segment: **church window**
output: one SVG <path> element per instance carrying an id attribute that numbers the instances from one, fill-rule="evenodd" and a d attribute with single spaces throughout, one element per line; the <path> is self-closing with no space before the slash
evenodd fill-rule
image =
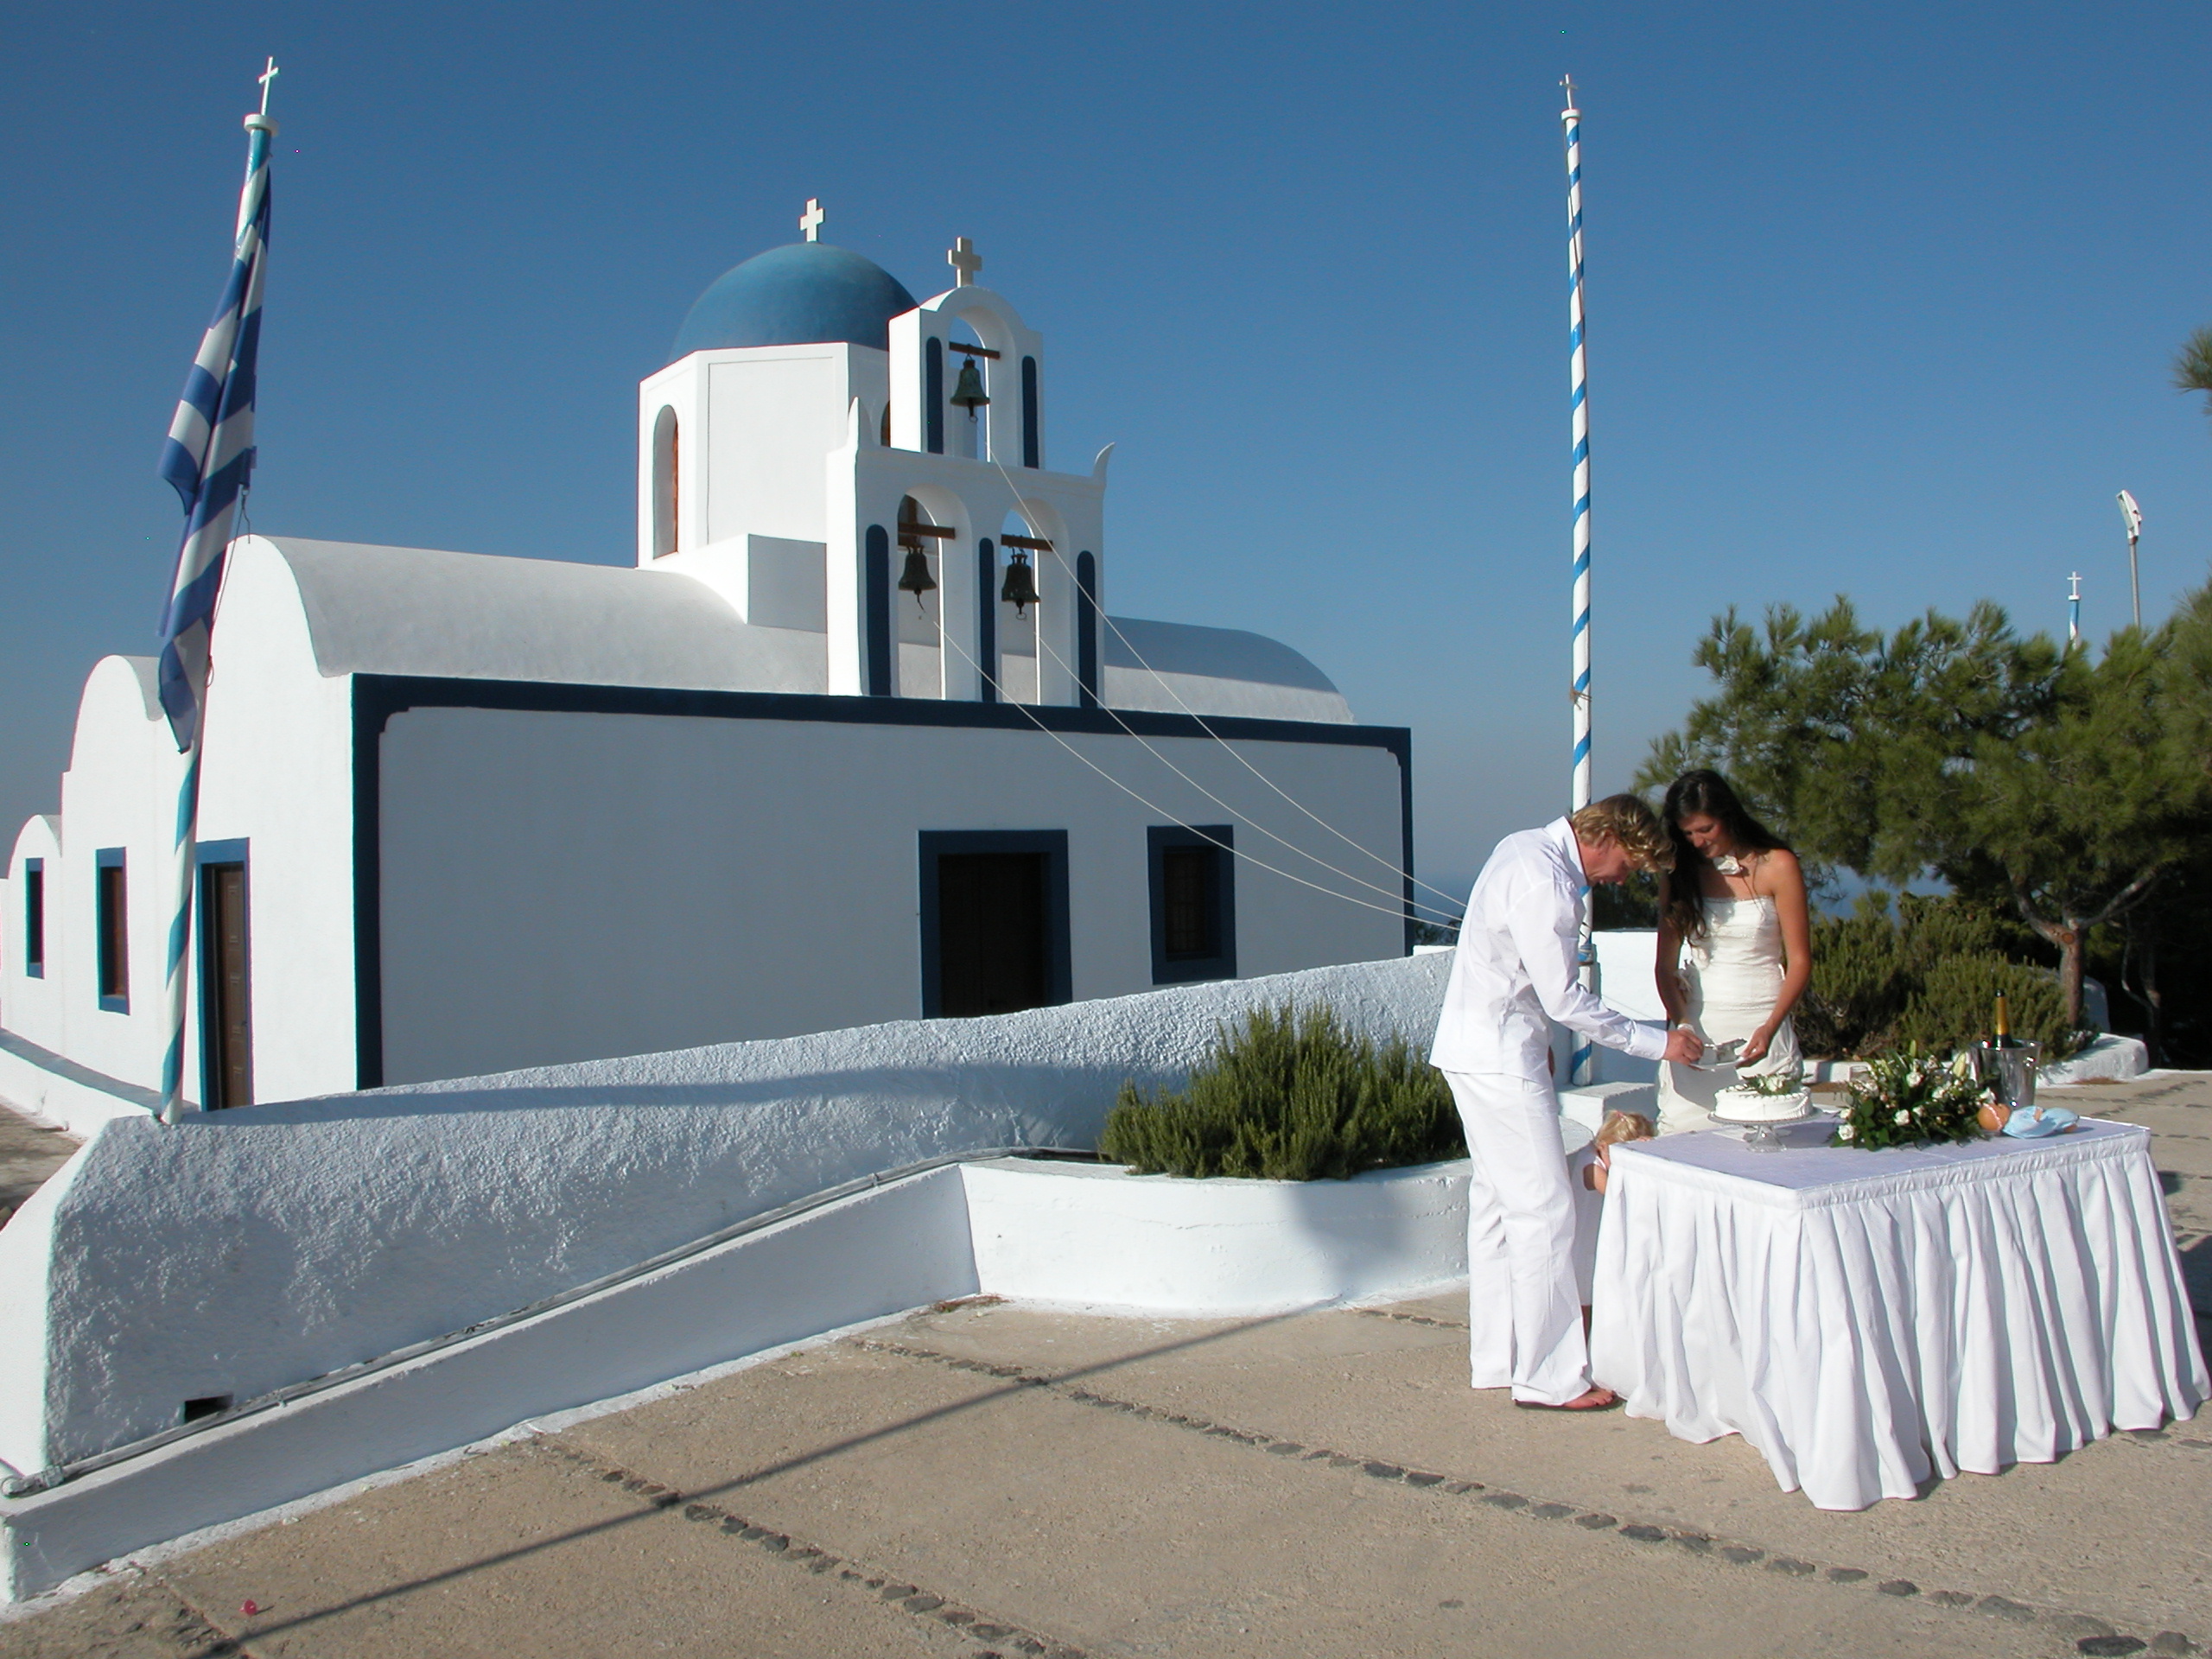
<path id="1" fill-rule="evenodd" d="M 43 859 L 30 858 L 25 860 L 23 880 L 24 900 L 24 973 L 30 977 L 43 977 L 45 957 L 45 901 Z"/>
<path id="2" fill-rule="evenodd" d="M 1154 982 L 1161 984 L 1235 977 L 1234 867 L 1232 826 L 1154 826 L 1147 830 Z"/>
<path id="3" fill-rule="evenodd" d="M 969 1017 L 1062 1004 L 1071 1001 L 1066 831 L 925 831 L 919 835 L 924 1017 Z"/>
<path id="4" fill-rule="evenodd" d="M 1024 467 L 1035 469 L 1041 467 L 1039 399 L 1039 381 L 1037 362 L 1033 357 L 1025 356 L 1021 363 L 1021 437 Z"/>
<path id="5" fill-rule="evenodd" d="M 655 419 L 652 444 L 652 556 L 660 557 L 679 550 L 680 474 L 677 416 L 673 408 L 663 406 Z"/>
<path id="6" fill-rule="evenodd" d="M 103 1011 L 129 1013 L 127 893 L 124 849 L 104 849 L 96 852 L 95 944 L 99 1006 Z"/>
<path id="7" fill-rule="evenodd" d="M 925 449 L 930 453 L 941 454 L 944 452 L 944 371 L 943 343 L 937 336 L 930 336 L 925 343 L 925 365 L 924 400 Z"/>
<path id="8" fill-rule="evenodd" d="M 1076 563 L 1077 583 L 1077 643 L 1078 696 L 1080 707 L 1099 708 L 1098 624 L 1096 559 L 1093 552 L 1079 551 Z"/>
<path id="9" fill-rule="evenodd" d="M 863 571 L 865 588 L 863 599 L 865 696 L 887 696 L 893 694 L 893 647 L 892 626 L 890 545 L 888 534 L 882 525 L 869 525 L 866 532 Z"/>

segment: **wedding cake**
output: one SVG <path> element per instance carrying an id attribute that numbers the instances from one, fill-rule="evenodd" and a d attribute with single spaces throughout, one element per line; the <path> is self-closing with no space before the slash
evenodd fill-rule
<path id="1" fill-rule="evenodd" d="M 1744 1082 L 1716 1091 L 1713 1109 L 1714 1116 L 1725 1121 L 1751 1123 L 1792 1121 L 1808 1116 L 1812 1109 L 1810 1092 L 1801 1085 L 1779 1092 L 1770 1092 Z"/>

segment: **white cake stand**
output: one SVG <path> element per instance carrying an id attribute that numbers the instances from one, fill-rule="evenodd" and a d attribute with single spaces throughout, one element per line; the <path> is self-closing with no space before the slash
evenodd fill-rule
<path id="1" fill-rule="evenodd" d="M 1817 1114 L 1809 1101 L 1796 1115 L 1787 1117 L 1739 1118 L 1728 1116 L 1716 1106 L 1711 1115 L 1716 1122 L 1746 1130 L 1742 1142 L 1748 1151 L 1771 1152 L 1782 1149 L 1784 1144 L 1775 1130 L 1809 1121 Z"/>

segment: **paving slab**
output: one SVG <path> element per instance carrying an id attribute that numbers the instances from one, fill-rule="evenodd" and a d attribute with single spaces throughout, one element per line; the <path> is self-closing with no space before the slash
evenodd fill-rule
<path id="1" fill-rule="evenodd" d="M 1465 1387 L 1464 1295 L 1389 1306 L 1243 1320 L 1184 1321 L 974 1301 L 935 1308 L 727 1374 L 140 1566 L 0 1619 L 0 1657 L 385 1659 L 385 1656 L 687 1654 L 1077 1659 L 1077 1656 L 1672 1655 L 2057 1659 L 2069 1653 L 2194 1652 L 2212 1640 L 2212 1411 L 2155 1434 L 2115 1437 L 2051 1465 L 1933 1484 L 1923 1499 L 1835 1516 L 1777 1490 L 1763 1461 L 1735 1439 L 1689 1446 L 1649 1421 L 1526 1413 Z M 2098 1114 L 2146 1122 L 2193 1273 L 2212 1250 L 2212 1077 L 2167 1074 L 2066 1095 Z"/>
<path id="2" fill-rule="evenodd" d="M 77 1151 L 80 1141 L 59 1129 L 39 1123 L 3 1100 L 0 1102 L 0 1224 Z"/>
<path id="3" fill-rule="evenodd" d="M 1403 1470 L 1257 1445 L 1087 1389 L 1084 1395 L 932 1357 L 920 1346 L 955 1312 L 740 1376 L 674 1400 L 579 1427 L 555 1438 L 584 1456 L 794 1531 L 938 1594 L 984 1606 L 1051 1642 L 1098 1654 L 1349 1655 L 1531 1650 L 1567 1656 L 1695 1649 L 1713 1655 L 1875 1653 L 2047 1654 L 2056 1650 L 2050 1630 L 1957 1611 L 1924 1600 L 1733 1561 L 1663 1536 L 1648 1542 L 1580 1523 L 1573 1507 L 1553 1513 L 1406 1481 Z M 1034 1351 L 1008 1321 L 1003 1354 Z"/>

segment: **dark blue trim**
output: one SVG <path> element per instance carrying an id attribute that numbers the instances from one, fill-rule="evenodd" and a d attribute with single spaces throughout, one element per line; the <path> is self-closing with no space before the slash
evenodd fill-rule
<path id="1" fill-rule="evenodd" d="M 128 1014 L 130 1011 L 129 984 L 129 887 L 126 849 L 109 848 L 95 850 L 94 939 L 95 988 L 99 1011 Z M 116 931 L 119 935 L 120 963 L 111 963 L 109 955 L 111 930 L 106 896 L 106 884 L 97 873 L 111 868 L 123 872 L 122 888 L 124 914 Z M 99 991 L 112 977 L 121 979 L 123 994 L 111 996 Z M 118 968 L 119 973 L 111 976 L 110 967 Z"/>
<path id="2" fill-rule="evenodd" d="M 1084 709 L 1099 708 L 1098 610 L 1096 596 L 1096 560 L 1093 552 L 1081 551 L 1076 562 L 1077 585 L 1077 677 L 1079 702 Z"/>
<path id="3" fill-rule="evenodd" d="M 1069 912 L 1068 832 L 1064 830 L 1021 831 L 920 831 L 918 836 L 922 998 L 922 1016 L 931 1019 L 941 1017 L 938 858 L 947 854 L 1010 852 L 1045 854 L 1046 967 L 1047 1006 L 1061 1006 L 1071 1001 L 1071 950 Z"/>
<path id="4" fill-rule="evenodd" d="M 358 1089 L 378 1088 L 383 1082 L 380 918 L 380 739 L 391 715 L 413 708 L 468 708 L 512 711 L 785 721 L 893 727 L 1046 731 L 1107 736 L 1132 733 L 1149 737 L 1220 738 L 1382 749 L 1400 762 L 1403 868 L 1410 871 L 1414 843 L 1408 729 L 1224 716 L 1204 721 L 1182 714 L 906 698 L 877 699 L 807 694 L 713 691 L 367 674 L 353 676 L 353 872 Z M 1410 874 L 1405 887 L 1407 951 L 1413 944 L 1413 892 Z"/>
<path id="5" fill-rule="evenodd" d="M 1147 827 L 1147 875 L 1150 906 L 1150 938 L 1154 985 L 1236 978 L 1235 861 L 1233 852 L 1233 825 L 1172 826 Z M 1163 852 L 1170 848 L 1197 847 L 1212 850 L 1212 924 L 1219 950 L 1211 957 L 1170 958 L 1166 950 L 1166 923 Z"/>
<path id="6" fill-rule="evenodd" d="M 1402 900 L 1404 907 L 1404 955 L 1412 956 L 1417 942 L 1416 900 L 1414 888 L 1414 844 L 1409 729 L 1400 728 L 1402 742 L 1395 751 L 1400 762 L 1401 781 Z"/>
<path id="7" fill-rule="evenodd" d="M 978 613 L 977 657 L 981 670 L 980 700 L 985 703 L 999 702 L 997 626 L 999 605 L 998 576 L 995 544 L 990 537 L 983 537 L 977 543 Z"/>
<path id="8" fill-rule="evenodd" d="M 44 977 L 45 953 L 45 887 L 43 859 L 27 857 L 22 863 L 25 883 L 23 922 L 24 938 L 23 969 L 26 977 Z"/>
<path id="9" fill-rule="evenodd" d="M 204 1109 L 214 1109 L 220 1093 L 216 1082 L 214 1053 L 219 1046 L 210 1043 L 209 989 L 216 979 L 214 934 L 207 923 L 213 909 L 209 901 L 208 867 L 236 864 L 240 868 L 246 923 L 243 948 L 245 952 L 249 1033 L 251 1029 L 252 972 L 250 838 L 235 838 L 195 843 L 194 863 L 199 874 L 194 898 L 194 920 L 199 936 L 199 1001 L 201 1083 L 200 1103 Z M 249 1095 L 253 1068 L 249 1039 Z"/>
<path id="10" fill-rule="evenodd" d="M 944 351 L 941 340 L 932 335 L 925 340 L 925 429 L 926 451 L 932 454 L 944 453 Z"/>
<path id="11" fill-rule="evenodd" d="M 866 694 L 872 697 L 889 697 L 893 690 L 888 531 L 881 525 L 871 525 L 867 529 L 863 564 L 863 610 L 866 652 Z"/>
<path id="12" fill-rule="evenodd" d="M 1023 467 L 1035 470 L 1041 467 L 1039 435 L 1039 384 L 1037 362 L 1033 357 L 1024 356 L 1021 365 L 1021 408 Z"/>

